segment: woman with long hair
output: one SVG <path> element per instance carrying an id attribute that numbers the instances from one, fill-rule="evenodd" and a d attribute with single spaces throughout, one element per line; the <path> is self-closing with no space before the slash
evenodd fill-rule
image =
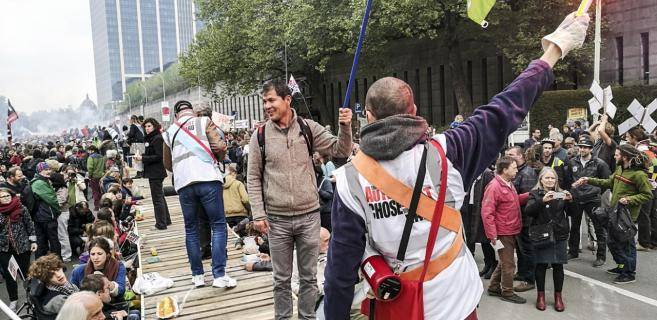
<path id="1" fill-rule="evenodd" d="M 145 143 L 145 154 L 135 156 L 136 159 L 142 161 L 144 165 L 144 177 L 148 179 L 154 208 L 154 212 L 156 223 L 155 227 L 160 230 L 165 230 L 171 223 L 171 219 L 164 195 L 163 186 L 163 181 L 167 176 L 163 161 L 163 139 L 161 133 L 161 127 L 158 121 L 152 118 L 148 118 L 143 121 L 143 126 L 146 134 L 144 139 Z"/>
<path id="2" fill-rule="evenodd" d="M 85 264 L 77 266 L 71 274 L 71 282 L 78 286 L 83 278 L 88 275 L 96 272 L 100 272 L 107 277 L 110 282 L 110 294 L 115 302 L 122 301 L 125 291 L 126 273 L 126 269 L 123 263 L 115 258 L 112 252 L 112 248 L 109 240 L 103 237 L 98 237 L 90 241 L 89 246 L 89 261 Z"/>
<path id="3" fill-rule="evenodd" d="M 572 195 L 567 191 L 562 191 L 558 183 L 557 173 L 550 167 L 544 167 L 539 174 L 539 180 L 536 186 L 530 193 L 528 202 L 525 211 L 529 217 L 533 217 L 530 227 L 530 239 L 532 232 L 532 228 L 546 232 L 552 233 L 552 240 L 534 244 L 535 260 L 536 264 L 535 271 L 537 294 L 536 308 L 542 311 L 546 309 L 545 294 L 545 281 L 546 271 L 551 264 L 553 272 L 554 286 L 555 311 L 561 312 L 566 309 L 561 296 L 564 279 L 564 270 L 563 265 L 567 263 L 567 242 L 569 234 L 569 222 L 565 211 L 566 201 L 572 201 Z"/>
<path id="4" fill-rule="evenodd" d="M 7 269 L 9 262 L 12 257 L 17 261 L 21 272 L 21 277 L 24 277 L 29 267 L 31 255 L 37 248 L 34 224 L 28 211 L 21 203 L 20 198 L 7 188 L 0 188 L 0 261 L 2 274 L 6 282 L 6 286 L 10 301 L 9 308 L 15 311 L 18 299 L 17 282 L 12 278 Z"/>

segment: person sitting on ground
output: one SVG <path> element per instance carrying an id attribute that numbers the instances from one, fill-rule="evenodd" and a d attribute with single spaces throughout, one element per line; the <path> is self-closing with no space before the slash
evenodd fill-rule
<path id="1" fill-rule="evenodd" d="M 134 182 L 132 178 L 126 178 L 122 180 L 123 184 L 121 188 L 121 192 L 125 200 L 128 196 L 132 198 L 132 200 L 136 202 L 137 201 L 142 200 L 145 198 L 139 193 L 137 193 L 134 187 Z M 132 203 L 135 204 L 137 203 Z"/>
<path id="2" fill-rule="evenodd" d="M 71 274 L 71 282 L 76 285 L 79 285 L 83 278 L 87 275 L 100 272 L 104 275 L 111 281 L 110 292 L 114 302 L 119 302 L 123 300 L 123 294 L 125 293 L 126 275 L 126 269 L 123 262 L 119 261 L 112 255 L 111 242 L 101 236 L 90 241 L 89 246 L 89 262 L 75 268 Z"/>
<path id="3" fill-rule="evenodd" d="M 76 204 L 71 208 L 70 212 L 69 225 L 68 223 L 69 240 L 71 244 L 72 254 L 73 256 L 77 256 L 84 251 L 84 242 L 82 238 L 83 237 L 88 226 L 94 223 L 95 218 L 86 201 L 83 201 Z"/>
<path id="4" fill-rule="evenodd" d="M 106 319 L 102 309 L 103 308 L 103 304 L 99 297 L 95 294 L 87 291 L 73 293 L 62 307 L 60 312 L 55 320 L 101 320 Z"/>
<path id="5" fill-rule="evenodd" d="M 67 298 L 72 294 L 79 291 L 77 286 L 68 281 L 63 269 L 65 266 L 59 257 L 54 254 L 49 254 L 36 259 L 29 268 L 28 277 L 39 281 L 44 284 L 45 290 L 41 295 L 36 297 L 41 309 L 46 313 L 53 315 L 58 314 Z"/>
<path id="6" fill-rule="evenodd" d="M 92 274 L 85 276 L 81 282 L 80 291 L 88 291 L 97 295 L 103 303 L 103 312 L 106 318 L 120 320 L 126 319 L 127 320 L 139 320 L 139 311 L 132 311 L 129 315 L 126 309 L 117 308 L 116 305 L 111 305 L 111 300 L 110 289 L 111 283 L 103 274 Z"/>
<path id="7" fill-rule="evenodd" d="M 242 182 L 236 179 L 237 173 L 237 166 L 235 163 L 231 163 L 228 167 L 228 174 L 225 178 L 223 197 L 226 218 L 226 222 L 231 228 L 237 225 L 241 221 L 249 216 L 250 208 L 249 198 L 244 185 Z"/>
<path id="8" fill-rule="evenodd" d="M 120 190 L 121 181 L 120 174 L 118 171 L 109 170 L 104 176 L 101 181 L 102 190 L 107 193 L 108 192 L 111 185 L 118 185 Z"/>

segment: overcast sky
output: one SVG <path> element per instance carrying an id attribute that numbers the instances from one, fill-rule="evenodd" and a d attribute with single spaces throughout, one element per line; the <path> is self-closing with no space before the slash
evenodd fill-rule
<path id="1" fill-rule="evenodd" d="M 0 94 L 9 98 L 18 112 L 25 112 L 69 106 L 77 107 L 87 95 L 96 103 L 96 96 L 89 0 L 0 0 Z"/>

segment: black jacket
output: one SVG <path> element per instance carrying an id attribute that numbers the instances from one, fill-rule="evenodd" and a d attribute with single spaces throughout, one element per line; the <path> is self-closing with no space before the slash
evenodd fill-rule
<path id="1" fill-rule="evenodd" d="M 142 161 L 144 165 L 144 177 L 151 179 L 159 179 L 166 178 L 167 174 L 163 162 L 163 138 L 159 132 L 153 132 L 145 136 L 145 152 L 142 156 Z"/>
<path id="2" fill-rule="evenodd" d="M 94 217 L 91 211 L 85 211 L 79 210 L 74 206 L 70 208 L 70 215 L 68 223 L 68 232 L 69 236 L 83 236 L 85 232 L 84 225 L 94 223 Z"/>
<path id="3" fill-rule="evenodd" d="M 530 225 L 548 224 L 552 219 L 555 240 L 567 240 L 569 236 L 569 222 L 565 212 L 566 204 L 565 200 L 553 200 L 547 203 L 543 203 L 543 198 L 546 193 L 544 190 L 531 190 L 525 210 L 527 215 L 533 218 Z"/>
<path id="4" fill-rule="evenodd" d="M 592 157 L 584 167 L 581 162 L 581 155 L 571 159 L 568 169 L 569 180 L 573 182 L 583 177 L 606 179 L 610 176 L 611 172 L 607 164 L 602 160 L 596 157 Z M 601 188 L 587 184 L 586 184 L 576 188 L 572 188 L 571 192 L 575 201 L 579 204 L 592 203 L 590 202 L 599 203 L 600 201 Z"/>
<path id="5" fill-rule="evenodd" d="M 22 213 L 19 221 L 10 223 L 9 216 L 4 214 L 0 213 L 0 252 L 8 253 L 13 246 L 17 253 L 21 254 L 29 251 L 31 243 L 36 242 L 35 228 L 30 215 L 25 206 L 22 206 Z M 10 231 L 13 236 L 13 244 L 9 239 L 9 235 Z"/>
<path id="6" fill-rule="evenodd" d="M 141 130 L 140 130 L 136 124 L 131 124 L 129 130 L 127 134 L 127 143 L 130 145 L 134 143 L 143 143 L 145 139 L 144 135 Z"/>
<path id="7" fill-rule="evenodd" d="M 513 182 L 516 189 L 519 194 L 525 193 L 531 191 L 535 187 L 538 180 L 538 175 L 535 169 L 526 163 L 519 167 L 518 168 L 518 172 Z"/>

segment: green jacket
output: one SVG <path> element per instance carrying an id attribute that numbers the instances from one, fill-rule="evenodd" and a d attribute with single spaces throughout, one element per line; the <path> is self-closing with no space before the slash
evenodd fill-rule
<path id="1" fill-rule="evenodd" d="M 36 174 L 34 179 L 31 182 L 31 189 L 35 196 L 41 201 L 47 204 L 53 211 L 56 216 L 60 213 L 60 206 L 55 192 L 53 188 L 46 178 L 39 176 L 41 175 Z"/>
<path id="2" fill-rule="evenodd" d="M 87 170 L 90 178 L 98 179 L 102 178 L 105 173 L 105 158 L 99 154 L 93 153 L 88 157 L 87 162 Z"/>
<path id="3" fill-rule="evenodd" d="M 612 189 L 611 206 L 615 206 L 620 198 L 625 197 L 628 199 L 628 208 L 634 221 L 637 219 L 642 204 L 652 199 L 652 187 L 648 180 L 648 177 L 644 170 L 636 169 L 623 169 L 622 166 L 618 166 L 615 172 L 607 179 L 588 178 L 588 183 L 605 189 Z M 621 177 L 632 182 L 632 184 L 625 183 L 617 177 Z"/>

